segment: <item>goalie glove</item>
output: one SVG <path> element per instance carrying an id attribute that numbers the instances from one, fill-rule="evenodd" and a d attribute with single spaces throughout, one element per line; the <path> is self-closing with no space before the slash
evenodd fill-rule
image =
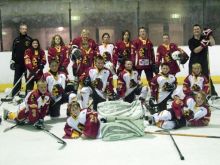
<path id="1" fill-rule="evenodd" d="M 212 35 L 213 31 L 210 29 L 205 29 L 203 30 L 203 34 L 207 40 L 208 39 L 210 39 L 208 38 Z"/>
<path id="2" fill-rule="evenodd" d="M 169 92 L 173 91 L 175 88 L 176 87 L 175 84 L 171 84 L 167 82 L 163 85 L 163 90 Z"/>
<path id="3" fill-rule="evenodd" d="M 197 92 L 201 90 L 200 86 L 196 84 L 195 83 L 192 87 L 192 90 L 196 92 Z"/>
<path id="4" fill-rule="evenodd" d="M 204 39 L 200 42 L 200 45 L 204 48 L 208 47 L 209 43 L 209 41 Z"/>

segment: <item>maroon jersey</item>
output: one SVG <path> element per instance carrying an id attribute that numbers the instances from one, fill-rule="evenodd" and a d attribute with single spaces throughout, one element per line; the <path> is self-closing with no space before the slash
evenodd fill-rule
<path id="1" fill-rule="evenodd" d="M 191 74 L 187 76 L 184 81 L 183 86 L 183 91 L 185 95 L 197 94 L 195 93 L 199 91 L 201 90 L 205 92 L 207 94 L 209 94 L 209 83 L 208 79 L 204 76 L 202 75 L 196 76 L 193 74 Z"/>
<path id="2" fill-rule="evenodd" d="M 156 59 L 156 63 L 158 66 L 162 63 L 161 62 L 169 63 L 168 64 L 170 68 L 170 72 L 168 73 L 173 74 L 174 74 L 174 75 L 180 71 L 180 69 L 176 61 L 172 59 L 171 54 L 175 51 L 180 50 L 177 46 L 176 44 L 172 43 L 168 44 L 170 45 L 164 45 L 164 44 L 159 46 L 157 49 Z"/>
<path id="3" fill-rule="evenodd" d="M 75 70 L 76 76 L 78 76 L 78 77 L 82 75 L 82 74 L 88 70 L 88 68 L 92 67 L 94 63 L 94 59 L 96 55 L 96 51 L 94 51 L 94 50 L 90 48 L 87 50 L 83 49 L 82 47 L 81 49 L 82 55 L 82 59 L 80 60 L 76 60 L 73 65 L 73 69 Z"/>
<path id="4" fill-rule="evenodd" d="M 149 39 L 145 40 L 139 38 L 133 41 L 133 42 L 135 54 L 135 68 L 139 70 L 143 70 L 152 68 L 152 65 L 155 64 L 155 57 L 153 48 L 153 44 L 152 43 Z"/>
<path id="5" fill-rule="evenodd" d="M 120 56 L 127 59 L 132 61 L 134 64 L 134 47 L 132 43 L 132 42 L 125 43 L 124 41 L 120 41 L 116 42 L 114 49 L 113 59 L 113 63 L 116 68 L 117 62 L 118 64 L 118 59 Z M 118 68 L 119 66 L 118 70 L 121 71 L 124 69 L 124 64 L 119 64 Z"/>
<path id="6" fill-rule="evenodd" d="M 21 109 L 20 109 L 18 114 L 17 119 L 21 121 L 21 120 L 28 119 L 28 120 L 30 123 L 34 123 L 40 119 L 43 119 L 46 115 L 48 111 L 50 102 L 50 95 L 49 93 L 45 93 L 43 96 L 37 89 L 28 93 L 23 104 L 20 105 Z"/>
<path id="7" fill-rule="evenodd" d="M 57 47 L 50 47 L 48 50 L 48 61 L 50 64 L 51 60 L 53 60 L 54 59 L 58 61 L 59 63 L 59 69 L 63 67 L 65 69 L 61 70 L 67 74 L 68 72 L 67 73 L 67 68 L 70 62 L 68 54 L 69 54 L 69 49 L 65 46 L 57 46 L 59 47 L 55 46 Z"/>
<path id="8" fill-rule="evenodd" d="M 82 37 L 78 37 L 74 39 L 70 42 L 70 45 L 75 45 L 79 47 L 77 48 L 81 48 L 82 47 L 82 43 L 83 41 Z M 98 50 L 97 45 L 93 39 L 89 38 L 88 41 L 89 46 L 92 50 L 97 51 Z"/>
<path id="9" fill-rule="evenodd" d="M 35 74 L 38 70 L 39 64 L 44 64 L 45 66 L 46 62 L 46 58 L 45 53 L 42 49 L 38 52 L 38 50 L 34 50 L 30 48 L 26 50 L 24 55 L 24 59 L 25 65 L 28 71 L 31 72 L 35 72 Z M 39 71 L 37 75 L 35 77 L 36 80 L 40 79 L 42 77 L 43 73 L 42 71 Z"/>

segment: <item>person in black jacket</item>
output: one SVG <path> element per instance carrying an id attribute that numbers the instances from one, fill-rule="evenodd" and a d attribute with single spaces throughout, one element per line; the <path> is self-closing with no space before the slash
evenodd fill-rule
<path id="1" fill-rule="evenodd" d="M 200 26 L 201 25 L 195 24 L 193 27 L 193 36 L 188 42 L 189 49 L 191 50 L 190 58 L 189 63 L 189 74 L 193 73 L 192 72 L 192 65 L 196 63 L 198 63 L 201 65 L 202 69 L 202 74 L 205 75 L 210 82 L 210 96 L 216 96 L 218 95 L 216 91 L 210 76 L 209 56 L 208 51 L 208 47 L 211 46 L 215 45 L 215 41 L 212 34 L 212 30 L 210 29 L 204 29 L 203 32 Z"/>
<path id="2" fill-rule="evenodd" d="M 26 76 L 26 68 L 24 62 L 24 53 L 26 49 L 30 47 L 31 42 L 32 38 L 31 37 L 27 35 L 27 25 L 22 23 L 21 23 L 19 27 L 19 31 L 20 35 L 14 39 L 16 40 L 13 41 L 12 54 L 12 58 L 10 64 L 10 68 L 15 71 L 14 76 L 14 84 L 13 82 L 14 86 L 16 83 L 22 75 L 24 72 Z M 21 81 L 15 86 L 14 87 L 12 93 L 12 97 L 14 97 L 20 91 L 21 87 Z"/>

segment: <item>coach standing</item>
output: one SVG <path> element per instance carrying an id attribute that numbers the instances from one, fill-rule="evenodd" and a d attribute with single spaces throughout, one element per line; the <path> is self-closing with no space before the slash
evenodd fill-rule
<path id="1" fill-rule="evenodd" d="M 192 72 L 192 65 L 195 63 L 200 63 L 202 67 L 202 74 L 204 74 L 210 81 L 211 93 L 209 93 L 213 96 L 215 95 L 217 96 L 214 86 L 210 77 L 209 63 L 208 50 L 208 46 L 212 46 L 215 45 L 215 41 L 212 35 L 212 30 L 210 29 L 206 29 L 202 31 L 200 25 L 196 24 L 193 27 L 193 36 L 188 42 L 189 50 L 190 48 L 191 52 L 189 63 L 189 74 L 193 73 Z"/>
<path id="2" fill-rule="evenodd" d="M 12 53 L 12 58 L 10 64 L 10 68 L 15 71 L 14 76 L 14 84 L 13 82 L 14 86 L 16 83 L 22 75 L 22 74 L 26 72 L 26 68 L 24 62 L 24 53 L 26 49 L 30 47 L 30 44 L 32 39 L 27 34 L 27 25 L 22 23 L 19 27 L 19 31 L 20 33 L 18 37 L 17 36 L 13 42 Z M 14 88 L 12 92 L 12 97 L 20 91 L 21 87 L 21 80 Z"/>

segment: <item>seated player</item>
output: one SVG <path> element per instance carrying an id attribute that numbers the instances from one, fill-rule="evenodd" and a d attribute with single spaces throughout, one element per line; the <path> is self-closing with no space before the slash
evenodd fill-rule
<path id="1" fill-rule="evenodd" d="M 95 67 L 92 67 L 87 70 L 87 72 L 80 76 L 80 82 L 83 86 L 81 90 L 80 91 L 80 96 L 82 105 L 82 108 L 88 108 L 90 95 L 92 95 L 93 101 L 93 109 L 96 110 L 97 110 L 97 105 L 98 103 L 106 101 L 108 99 L 113 99 L 114 95 L 112 80 L 112 75 L 110 71 L 104 67 L 104 58 L 101 56 L 97 56 L 95 60 Z"/>
<path id="2" fill-rule="evenodd" d="M 196 63 L 192 65 L 192 74 L 189 75 L 185 78 L 183 86 L 183 91 L 186 96 L 192 96 L 200 91 L 204 91 L 208 96 L 209 92 L 209 82 L 207 78 L 203 75 L 201 74 L 202 72 L 201 64 L 197 63 Z"/>
<path id="3" fill-rule="evenodd" d="M 176 129 L 181 127 L 186 126 L 186 121 L 183 114 L 184 100 L 185 96 L 182 92 L 182 90 L 175 90 L 173 94 L 172 95 L 173 101 L 170 109 L 164 110 L 160 112 L 156 113 L 155 113 L 150 117 L 149 118 L 149 123 L 152 124 L 156 124 L 156 126 L 157 126 L 164 129 Z"/>
<path id="4" fill-rule="evenodd" d="M 186 98 L 185 104 L 186 108 L 184 108 L 184 116 L 187 122 L 187 125 L 190 126 L 207 126 L 209 123 L 211 115 L 211 112 L 208 105 L 206 101 L 206 96 L 205 92 L 201 91 L 199 91 L 194 97 L 190 97 Z"/>
<path id="5" fill-rule="evenodd" d="M 143 87 L 140 81 L 140 78 L 137 71 L 133 70 L 133 65 L 132 61 L 128 60 L 126 60 L 125 63 L 125 69 L 121 72 L 119 74 L 118 79 L 118 83 L 117 90 L 120 97 L 125 101 L 130 103 L 135 100 L 135 96 L 137 95 L 141 95 L 138 97 L 143 100 L 145 100 L 147 96 L 147 87 L 145 86 Z"/>
<path id="6" fill-rule="evenodd" d="M 166 63 L 162 63 L 161 66 L 161 73 L 160 73 L 154 77 L 153 78 L 151 82 L 151 97 L 150 102 L 154 102 L 156 99 L 157 107 L 158 105 L 158 110 L 161 111 L 167 109 L 167 102 L 171 97 L 172 92 L 176 89 L 177 85 L 177 81 L 175 76 L 171 74 L 169 74 L 169 69 L 170 71 L 169 65 Z"/>
<path id="7" fill-rule="evenodd" d="M 9 119 L 11 120 L 15 120 L 17 123 L 22 124 L 26 122 L 32 124 L 38 128 L 41 128 L 45 127 L 43 125 L 44 118 L 46 115 L 49 109 L 50 99 L 50 95 L 47 91 L 47 84 L 45 80 L 40 79 L 37 83 L 37 89 L 33 90 L 34 91 L 29 92 L 25 98 L 24 102 L 20 105 L 19 104 L 19 109 L 17 113 L 13 112 L 10 112 L 7 110 L 4 111 L 4 118 L 5 120 Z"/>
<path id="8" fill-rule="evenodd" d="M 81 110 L 80 105 L 76 100 L 74 101 L 72 100 L 70 107 L 70 116 L 67 120 L 66 124 L 64 128 L 65 134 L 63 138 L 71 138 L 69 139 L 82 137 L 87 138 L 93 138 L 93 139 L 97 138 L 97 136 L 99 132 L 100 123 L 98 119 L 98 114 L 90 109 L 82 109 Z"/>

